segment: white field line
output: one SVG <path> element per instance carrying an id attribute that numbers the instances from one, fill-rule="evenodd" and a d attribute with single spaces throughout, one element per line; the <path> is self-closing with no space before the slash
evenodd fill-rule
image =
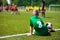
<path id="1" fill-rule="evenodd" d="M 24 33 L 22 34 L 18 34 L 12 35 L 4 36 L 0 36 L 0 39 L 5 38 L 13 37 L 18 36 L 24 36 L 24 35 L 28 36 L 29 33 Z M 59 31 L 60 29 L 55 29 L 55 31 Z"/>
<path id="2" fill-rule="evenodd" d="M 0 38 L 6 38 L 18 36 L 23 36 L 28 34 L 30 33 L 25 33 L 23 34 L 18 34 L 12 35 L 4 36 L 0 36 Z"/>
<path id="3" fill-rule="evenodd" d="M 0 39 L 5 38 L 13 37 L 18 36 L 23 36 L 28 34 L 30 33 L 25 33 L 21 34 L 17 34 L 13 35 L 4 36 L 0 36 Z"/>
<path id="4" fill-rule="evenodd" d="M 60 29 L 55 29 L 55 31 L 59 31 Z"/>

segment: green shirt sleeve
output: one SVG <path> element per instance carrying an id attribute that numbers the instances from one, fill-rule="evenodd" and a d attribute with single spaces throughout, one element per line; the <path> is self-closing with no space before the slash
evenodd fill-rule
<path id="1" fill-rule="evenodd" d="M 30 19 L 30 26 L 33 27 L 33 24 L 31 18 Z"/>

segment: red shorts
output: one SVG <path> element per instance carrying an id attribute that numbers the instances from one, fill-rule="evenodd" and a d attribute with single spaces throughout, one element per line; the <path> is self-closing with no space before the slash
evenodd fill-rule
<path id="1" fill-rule="evenodd" d="M 11 11 L 18 11 L 18 9 L 11 9 Z"/>

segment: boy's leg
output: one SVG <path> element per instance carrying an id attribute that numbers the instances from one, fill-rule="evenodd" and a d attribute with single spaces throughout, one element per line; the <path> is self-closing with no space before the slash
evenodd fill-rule
<path id="1" fill-rule="evenodd" d="M 17 8 L 16 10 L 16 14 L 20 14 Z"/>
<path id="2" fill-rule="evenodd" d="M 45 18 L 45 12 L 42 12 L 42 17 Z"/>
<path id="3" fill-rule="evenodd" d="M 12 16 L 14 13 L 14 11 L 11 11 Z"/>

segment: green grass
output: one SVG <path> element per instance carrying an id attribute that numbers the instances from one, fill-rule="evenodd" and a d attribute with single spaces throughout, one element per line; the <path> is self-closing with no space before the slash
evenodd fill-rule
<path id="1" fill-rule="evenodd" d="M 18 15 L 14 14 L 15 15 L 8 14 L 7 12 L 5 13 L 0 13 L 1 15 L 0 14 L 1 18 L 0 21 L 1 19 L 0 28 L 1 28 L 0 31 L 0 36 L 5 35 L 15 34 L 20 33 L 24 33 L 29 31 L 28 27 L 29 29 L 29 21 L 30 13 L 21 13 L 20 15 L 16 14 Z M 25 30 L 27 31 L 24 31 Z M 5 34 L 2 34 L 3 33 Z"/>
<path id="2" fill-rule="evenodd" d="M 25 33 L 29 32 L 29 19 L 32 14 L 29 12 L 25 12 L 21 11 L 20 14 L 21 15 L 16 14 L 12 15 L 8 12 L 1 12 L 0 15 L 0 36 L 11 35 L 16 34 Z M 56 31 L 56 32 L 51 33 L 51 36 L 38 36 L 34 35 L 30 36 L 23 36 L 13 37 L 9 38 L 1 39 L 0 40 L 60 40 L 60 31 Z M 51 22 L 53 24 L 53 28 L 56 29 L 60 28 L 60 12 L 46 12 L 46 18 L 43 19 L 44 22 Z M 41 17 L 41 12 L 40 15 L 39 17 Z"/>

